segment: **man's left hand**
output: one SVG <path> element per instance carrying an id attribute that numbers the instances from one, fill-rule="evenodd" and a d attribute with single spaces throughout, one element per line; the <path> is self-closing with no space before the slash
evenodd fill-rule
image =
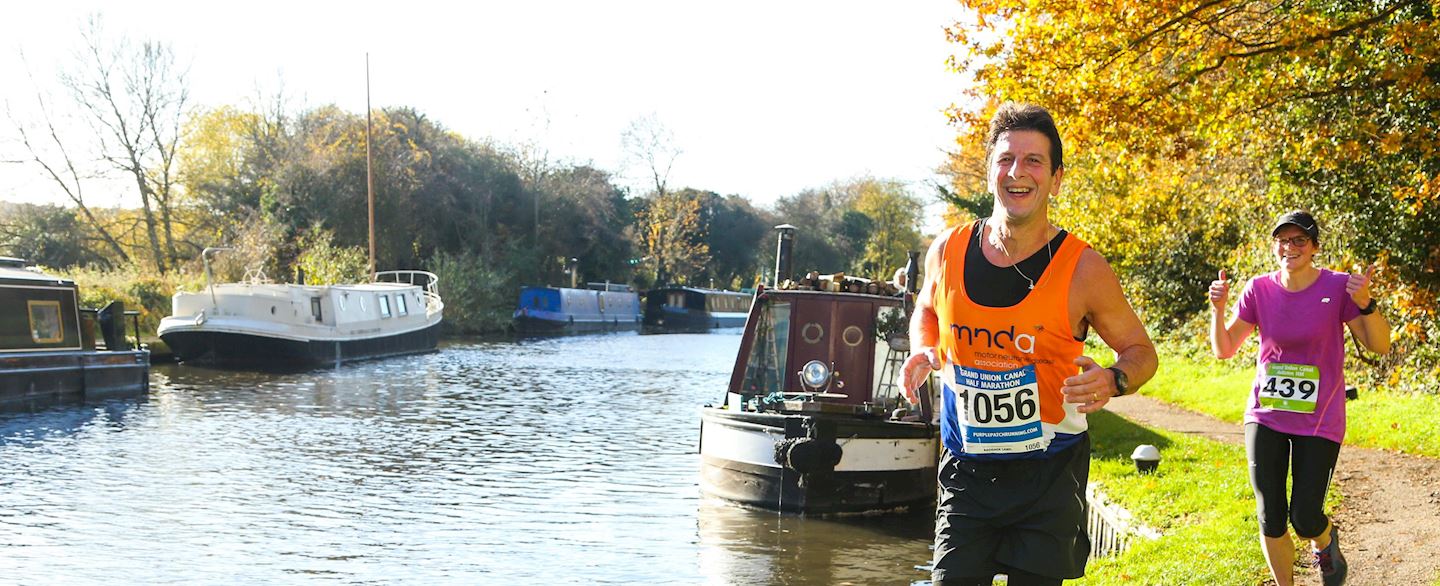
<path id="1" fill-rule="evenodd" d="M 1081 372 L 1064 380 L 1062 390 L 1067 403 L 1079 403 L 1078 411 L 1086 414 L 1099 410 L 1115 395 L 1116 390 L 1113 373 L 1101 366 L 1088 356 L 1081 356 L 1074 360 L 1075 364 L 1081 368 Z"/>

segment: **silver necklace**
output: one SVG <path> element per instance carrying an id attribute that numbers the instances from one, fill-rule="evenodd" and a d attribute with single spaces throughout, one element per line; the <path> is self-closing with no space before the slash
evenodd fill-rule
<path id="1" fill-rule="evenodd" d="M 1034 290 L 1036 280 L 1029 277 L 1022 271 L 1018 267 L 1018 262 L 1014 259 L 1003 245 L 1003 238 L 997 238 L 995 245 L 1001 252 L 1005 254 L 1006 258 L 1012 262 L 1011 266 L 1028 284 L 1028 289 Z M 1050 239 L 1046 239 L 1047 261 L 1047 266 L 1050 261 L 1053 261 L 1053 254 Z M 977 241 L 981 235 L 977 233 Z M 983 228 L 980 232 L 983 234 Z"/>

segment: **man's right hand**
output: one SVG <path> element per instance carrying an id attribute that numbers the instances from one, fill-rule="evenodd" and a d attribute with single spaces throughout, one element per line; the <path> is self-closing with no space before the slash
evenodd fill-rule
<path id="1" fill-rule="evenodd" d="M 901 370 L 899 383 L 905 392 L 907 400 L 912 404 L 916 405 L 920 404 L 918 389 L 932 370 L 938 370 L 941 366 L 938 354 L 934 348 L 916 348 L 906 360 Z"/>
<path id="2" fill-rule="evenodd" d="M 1226 278 L 1225 270 L 1221 269 L 1218 274 L 1218 279 L 1212 282 L 1209 289 L 1209 296 L 1212 306 L 1215 310 L 1223 313 L 1227 304 L 1229 289 L 1229 282 Z"/>

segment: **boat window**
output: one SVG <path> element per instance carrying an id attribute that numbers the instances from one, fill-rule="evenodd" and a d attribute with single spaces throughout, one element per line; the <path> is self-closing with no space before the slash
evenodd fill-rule
<path id="1" fill-rule="evenodd" d="M 27 302 L 28 306 L 31 333 L 33 342 L 38 343 L 54 343 L 61 342 L 64 336 L 59 301 L 42 301 L 32 300 Z"/>
<path id="2" fill-rule="evenodd" d="M 365 296 L 359 296 L 359 308 L 362 313 L 368 312 L 365 302 L 366 298 Z"/>
<path id="3" fill-rule="evenodd" d="M 391 317 L 391 312 L 390 299 L 388 295 L 380 295 L 378 298 L 378 305 L 381 317 L 383 318 L 387 318 Z"/>
<path id="4" fill-rule="evenodd" d="M 743 393 L 763 395 L 782 390 L 784 386 L 785 366 L 788 350 L 788 338 L 790 323 L 790 304 L 786 302 L 770 302 L 760 314 L 756 324 L 756 329 L 750 354 L 747 358 L 746 369 L 742 385 Z"/>
<path id="5" fill-rule="evenodd" d="M 408 311 L 406 299 L 406 295 L 402 293 L 402 294 L 396 296 L 396 306 L 397 314 L 403 316 L 408 314 Z"/>
<path id="6" fill-rule="evenodd" d="M 322 309 L 320 297 L 316 296 L 317 297 L 311 297 L 310 304 L 312 315 L 316 323 L 323 323 Z"/>
<path id="7" fill-rule="evenodd" d="M 674 307 L 684 307 L 684 292 L 671 292 L 668 296 L 668 300 L 667 305 Z"/>
<path id="8" fill-rule="evenodd" d="M 339 306 L 342 311 L 346 309 L 346 302 L 348 298 L 348 293 L 343 293 L 339 299 Z"/>

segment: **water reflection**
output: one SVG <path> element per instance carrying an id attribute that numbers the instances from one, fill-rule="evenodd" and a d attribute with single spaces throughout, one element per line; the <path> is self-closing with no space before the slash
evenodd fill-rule
<path id="1" fill-rule="evenodd" d="M 344 583 L 509 584 L 536 583 L 684 584 L 907 584 L 923 575 L 912 568 L 929 556 L 929 519 L 817 521 L 701 501 L 698 486 L 698 406 L 720 397 L 739 343 L 738 333 L 639 336 L 634 332 L 570 338 L 448 341 L 438 353 L 286 375 L 233 372 L 168 365 L 154 368 L 151 395 L 137 400 L 0 418 L 0 571 L 14 583 L 284 583 L 322 578 Z"/>
<path id="2" fill-rule="evenodd" d="M 740 508 L 715 500 L 705 499 L 697 512 L 701 570 L 714 584 L 907 584 L 930 577 L 915 566 L 924 563 L 929 551 L 933 519 L 928 512 L 894 517 L 854 517 L 834 519 L 813 519 Z"/>
<path id="3" fill-rule="evenodd" d="M 55 441 L 78 434 L 102 430 L 117 431 L 124 429 L 127 418 L 141 406 L 143 399 L 127 398 L 48 408 L 32 412 L 0 412 L 0 446 L 8 445 L 33 447 L 36 442 Z"/>

